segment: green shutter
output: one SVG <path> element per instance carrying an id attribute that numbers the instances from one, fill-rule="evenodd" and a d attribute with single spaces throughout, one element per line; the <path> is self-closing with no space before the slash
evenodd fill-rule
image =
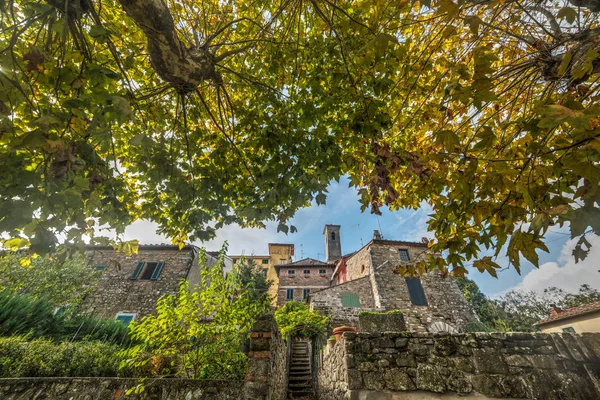
<path id="1" fill-rule="evenodd" d="M 139 276 L 142 270 L 145 263 L 144 261 L 140 261 L 137 265 L 137 266 L 134 272 L 130 278 L 132 280 L 136 280 Z"/>
<path id="2" fill-rule="evenodd" d="M 157 266 L 155 268 L 153 273 L 151 277 L 151 280 L 157 280 L 160 275 L 162 270 L 164 266 L 164 262 L 158 262 Z"/>
<path id="3" fill-rule="evenodd" d="M 354 293 L 344 293 L 342 296 L 342 306 L 345 307 L 360 307 L 360 303 L 359 296 Z"/>

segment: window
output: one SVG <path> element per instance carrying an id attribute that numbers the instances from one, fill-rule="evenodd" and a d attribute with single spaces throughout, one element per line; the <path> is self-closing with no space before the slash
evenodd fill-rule
<path id="1" fill-rule="evenodd" d="M 284 259 L 280 259 L 280 264 L 282 265 L 286 263 L 286 260 Z"/>
<path id="2" fill-rule="evenodd" d="M 334 241 L 336 240 L 336 237 L 335 232 L 331 232 L 331 240 Z"/>
<path id="3" fill-rule="evenodd" d="M 303 298 L 305 301 L 308 297 L 310 292 L 310 289 L 306 288 L 304 289 L 303 290 Z"/>
<path id="4" fill-rule="evenodd" d="M 361 266 L 361 272 L 362 274 L 365 270 L 365 266 L 363 263 Z"/>
<path id="5" fill-rule="evenodd" d="M 294 299 L 294 289 L 286 289 L 286 300 L 289 301 Z"/>
<path id="6" fill-rule="evenodd" d="M 306 275 L 310 274 L 310 270 L 307 269 L 303 271 L 305 275 Z"/>
<path id="7" fill-rule="evenodd" d="M 262 261 L 261 261 L 263 265 L 264 265 L 269 263 L 269 260 L 267 259 L 262 259 Z"/>
<path id="8" fill-rule="evenodd" d="M 294 270 L 288 270 L 288 275 L 294 275 L 296 271 Z"/>
<path id="9" fill-rule="evenodd" d="M 103 271 L 105 270 L 107 266 L 105 265 L 96 265 L 95 268 L 95 270 L 99 271 Z"/>
<path id="10" fill-rule="evenodd" d="M 415 278 L 405 277 L 405 281 L 408 289 L 410 298 L 413 305 L 426 306 L 428 305 L 426 297 L 421 283 L 419 278 Z"/>
<path id="11" fill-rule="evenodd" d="M 136 314 L 132 313 L 127 313 L 119 312 L 114 319 L 121 322 L 125 324 L 125 325 L 129 325 L 130 322 L 135 319 Z"/>
<path id="12" fill-rule="evenodd" d="M 263 269 L 262 272 L 264 276 L 267 276 L 267 269 Z"/>
<path id="13" fill-rule="evenodd" d="M 357 294 L 348 292 L 349 293 L 344 293 L 341 298 L 343 308 L 344 307 L 360 307 L 360 302 L 359 297 Z"/>
<path id="14" fill-rule="evenodd" d="M 326 274 L 326 270 L 324 269 L 320 269 L 319 272 L 319 274 Z"/>
<path id="15" fill-rule="evenodd" d="M 410 261 L 410 258 L 409 253 L 407 249 L 399 249 L 400 259 L 403 261 Z"/>
<path id="16" fill-rule="evenodd" d="M 575 333 L 575 329 L 572 327 L 566 327 L 561 329 L 565 333 Z"/>
<path id="17" fill-rule="evenodd" d="M 150 262 L 140 261 L 137 265 L 135 270 L 130 279 L 135 280 L 139 278 L 141 280 L 157 280 L 161 273 L 164 266 L 164 262 Z"/>

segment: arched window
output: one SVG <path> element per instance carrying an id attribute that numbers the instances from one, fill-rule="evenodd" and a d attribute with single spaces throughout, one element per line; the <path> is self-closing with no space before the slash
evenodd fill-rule
<path id="1" fill-rule="evenodd" d="M 360 307 L 360 303 L 359 296 L 354 293 L 348 292 L 343 294 L 341 298 L 343 307 Z"/>
<path id="2" fill-rule="evenodd" d="M 331 240 L 335 241 L 336 240 L 335 233 L 336 232 L 331 232 Z"/>

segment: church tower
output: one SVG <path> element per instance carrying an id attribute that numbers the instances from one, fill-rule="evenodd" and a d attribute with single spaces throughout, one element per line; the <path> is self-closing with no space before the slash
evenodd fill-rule
<path id="1" fill-rule="evenodd" d="M 323 233 L 325 240 L 325 256 L 327 262 L 337 259 L 341 258 L 342 255 L 341 250 L 340 229 L 340 225 L 331 225 L 327 224 L 329 225 L 325 225 Z"/>

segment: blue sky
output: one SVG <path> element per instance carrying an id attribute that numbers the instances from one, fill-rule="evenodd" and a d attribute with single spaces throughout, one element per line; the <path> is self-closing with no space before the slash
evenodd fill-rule
<path id="1" fill-rule="evenodd" d="M 293 243 L 295 247 L 295 259 L 306 257 L 324 260 L 324 239 L 322 233 L 324 224 L 334 224 L 341 225 L 341 244 L 343 254 L 355 251 L 372 238 L 374 229 L 380 230 L 385 239 L 415 241 L 420 241 L 421 237 L 433 237 L 432 233 L 427 231 L 427 222 L 430 209 L 426 203 L 419 210 L 401 210 L 392 212 L 382 208 L 383 215 L 378 217 L 370 213 L 368 209 L 361 213 L 357 192 L 349 187 L 347 178 L 342 178 L 339 183 L 332 182 L 326 204 L 319 206 L 315 204 L 298 212 L 291 222 L 299 230 L 293 234 L 276 233 L 276 223 L 268 223 L 266 229 L 243 229 L 235 225 L 226 227 L 218 231 L 216 238 L 206 243 L 194 243 L 215 251 L 227 239 L 230 254 L 268 254 L 268 243 Z M 540 269 L 536 270 L 531 263 L 524 261 L 520 275 L 512 268 L 500 272 L 498 279 L 471 269 L 469 277 L 477 282 L 483 292 L 491 296 L 497 295 L 516 287 L 525 290 L 541 290 L 549 286 L 558 286 L 573 292 L 583 283 L 589 283 L 600 289 L 600 240 L 592 239 L 594 246 L 590 255 L 584 263 L 575 264 L 569 254 L 575 242 L 570 240 L 567 227 L 551 229 L 547 237 L 547 244 L 551 253 L 540 252 Z M 168 239 L 154 233 L 156 225 L 145 221 L 139 221 L 126 230 L 125 239 L 138 239 L 142 243 L 167 243 Z M 496 261 L 503 267 L 509 266 L 504 250 Z"/>

